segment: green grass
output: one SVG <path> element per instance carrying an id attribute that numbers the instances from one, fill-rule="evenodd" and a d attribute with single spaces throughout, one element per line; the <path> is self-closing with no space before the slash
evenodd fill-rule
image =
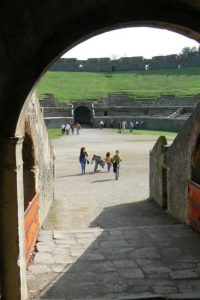
<path id="1" fill-rule="evenodd" d="M 58 100 L 63 102 L 66 101 L 82 99 L 98 99 L 105 96 L 109 93 L 118 92 L 128 92 L 140 98 L 151 97 L 156 97 L 156 96 L 173 94 L 177 96 L 191 96 L 200 93 L 200 67 L 196 67 L 192 68 L 179 69 L 165 70 L 155 70 L 131 72 L 102 73 L 80 72 L 47 72 L 40 81 L 37 87 L 40 100 L 42 98 L 42 94 L 47 93 L 53 93 Z"/>
<path id="2" fill-rule="evenodd" d="M 48 129 L 49 138 L 52 139 L 57 139 L 61 138 L 61 129 Z"/>
<path id="3" fill-rule="evenodd" d="M 122 134 L 126 134 L 139 135 L 147 135 L 164 136 L 170 136 L 174 137 L 178 134 L 175 132 L 168 132 L 164 131 L 148 130 L 144 130 L 136 129 L 138 130 L 133 130 L 133 131 L 131 134 L 129 130 L 122 131 Z M 114 130 L 115 133 L 119 131 L 118 130 Z"/>

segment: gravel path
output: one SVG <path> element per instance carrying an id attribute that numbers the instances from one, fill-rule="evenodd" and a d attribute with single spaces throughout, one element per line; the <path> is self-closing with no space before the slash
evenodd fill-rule
<path id="1" fill-rule="evenodd" d="M 53 143 L 56 153 L 56 189 L 55 196 L 56 200 L 51 213 L 51 216 L 47 224 L 47 228 L 52 228 L 69 230 L 73 229 L 84 229 L 90 227 L 95 227 L 108 228 L 139 225 L 156 224 L 160 218 L 159 213 L 163 216 L 163 212 L 157 209 L 156 205 L 146 200 L 149 195 L 149 152 L 158 137 L 153 136 L 120 134 L 113 133 L 110 129 L 103 130 L 93 129 L 83 129 L 79 136 L 75 135 L 66 136 L 58 140 L 54 140 Z M 80 164 L 78 160 L 80 148 L 85 146 L 91 160 L 93 153 L 105 157 L 107 150 L 114 154 L 117 148 L 122 158 L 119 181 L 115 180 L 113 172 L 107 173 L 106 165 L 104 169 L 100 168 L 98 173 L 93 174 L 94 165 L 90 164 L 86 166 L 87 170 L 85 176 L 80 175 L 81 171 Z M 145 220 L 141 220 L 142 215 L 146 215 Z M 151 213 L 154 217 L 153 219 Z"/>

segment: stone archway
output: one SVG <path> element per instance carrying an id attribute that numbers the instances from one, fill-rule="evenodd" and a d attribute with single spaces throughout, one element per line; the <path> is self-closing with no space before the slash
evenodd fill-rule
<path id="1" fill-rule="evenodd" d="M 1 45 L 0 58 L 1 64 L 0 81 L 1 85 L 0 94 L 0 152 L 1 156 L 0 191 L 0 231 L 1 245 L 0 249 L 2 288 L 2 299 L 8 299 L 23 300 L 27 299 L 26 290 L 25 270 L 23 266 L 18 264 L 19 260 L 19 252 L 22 234 L 19 228 L 19 220 L 22 216 L 22 210 L 19 204 L 23 197 L 18 188 L 21 176 L 21 160 L 22 142 L 20 138 L 16 138 L 15 131 L 20 112 L 27 97 L 40 77 L 58 57 L 67 50 L 90 37 L 109 30 L 131 26 L 155 26 L 161 28 L 169 29 L 200 41 L 200 3 L 195 0 L 142 0 L 137 2 L 130 0 L 123 1 L 119 0 L 86 1 L 58 1 L 50 0 L 44 4 L 38 0 L 24 4 L 24 0 L 16 4 L 16 1 L 12 0 L 3 4 L 3 8 L 0 13 L 1 24 L 0 29 L 0 41 Z M 12 208 L 8 219 L 7 211 L 8 207 Z M 7 188 L 12 184 L 12 191 Z M 10 235 L 9 245 L 7 239 Z M 17 48 L 17 51 L 11 51 Z"/>
<path id="2" fill-rule="evenodd" d="M 91 114 L 89 108 L 88 108 L 85 106 L 80 106 L 75 109 L 74 118 L 76 124 L 77 122 L 81 124 L 82 125 L 90 125 Z"/>

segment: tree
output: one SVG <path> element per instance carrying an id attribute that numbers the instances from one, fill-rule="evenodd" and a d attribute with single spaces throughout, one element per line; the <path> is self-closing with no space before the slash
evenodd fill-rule
<path id="1" fill-rule="evenodd" d="M 191 54 L 199 52 L 199 49 L 195 46 L 191 47 L 184 47 L 181 51 L 180 55 L 187 56 Z"/>

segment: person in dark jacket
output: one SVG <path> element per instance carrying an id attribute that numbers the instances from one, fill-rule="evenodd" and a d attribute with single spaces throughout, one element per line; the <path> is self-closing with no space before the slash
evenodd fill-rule
<path id="1" fill-rule="evenodd" d="M 82 176 L 83 175 L 85 174 L 85 167 L 88 160 L 87 157 L 88 159 L 88 155 L 85 149 L 85 147 L 82 147 L 80 151 L 79 161 L 81 165 Z"/>

